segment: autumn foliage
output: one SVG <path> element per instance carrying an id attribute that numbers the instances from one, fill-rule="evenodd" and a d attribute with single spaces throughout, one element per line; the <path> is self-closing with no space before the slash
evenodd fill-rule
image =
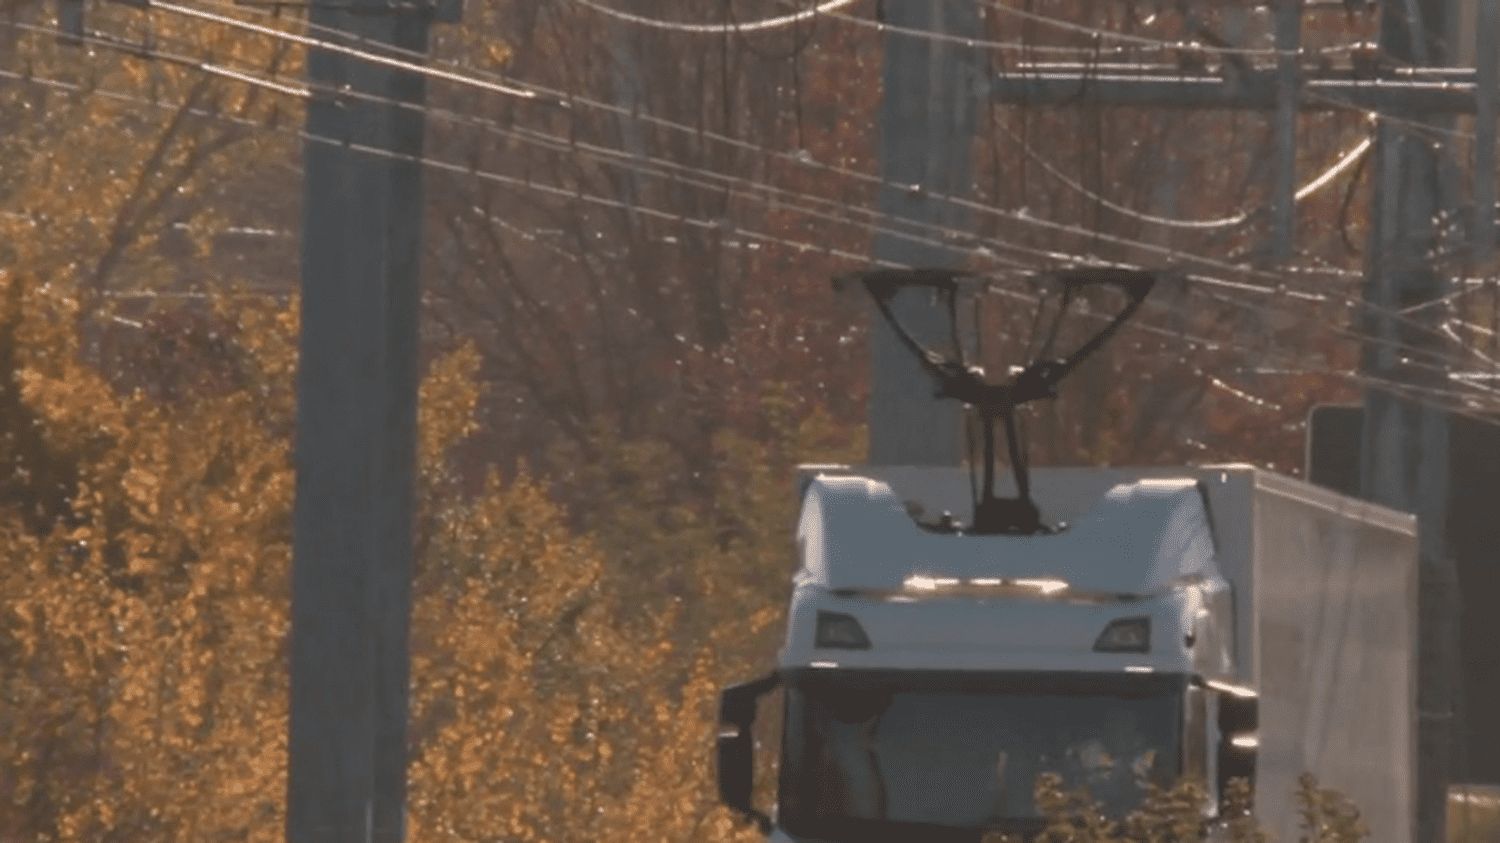
<path id="1" fill-rule="evenodd" d="M 790 31 L 699 40 L 629 27 L 555 0 L 468 2 L 463 24 L 434 30 L 434 57 L 471 75 L 499 73 L 560 91 L 569 108 L 432 82 L 427 154 L 466 171 L 428 171 L 417 567 L 412 632 L 410 838 L 415 841 L 726 841 L 755 839 L 713 803 L 710 751 L 716 689 L 765 668 L 777 644 L 791 565 L 794 465 L 862 458 L 870 313 L 826 284 L 882 233 L 862 213 L 876 203 L 881 33 L 828 18 Z M 52 6 L 14 0 L 0 5 L 0 221 L 0 841 L 275 841 L 283 835 L 287 643 L 301 99 L 189 67 L 183 57 L 292 88 L 302 84 L 303 49 L 229 27 L 112 4 L 89 4 L 89 26 L 121 41 L 69 48 L 52 36 Z M 1357 395 L 1350 336 L 1323 330 L 1350 317 L 1265 294 L 1248 301 L 1205 287 L 1164 289 L 1116 344 L 1078 373 L 1063 399 L 1026 419 L 1038 463 L 1169 463 L 1234 459 L 1296 470 L 1308 405 Z M 1265 199 L 1253 165 L 1266 128 L 1254 117 L 1188 117 L 1082 107 L 1056 111 L 986 108 L 974 149 L 976 200 L 993 210 L 966 223 L 972 269 L 997 271 L 1018 247 L 1146 261 L 1150 246 L 1245 258 L 1258 246 L 1265 220 L 1219 236 L 1154 230 L 1060 184 L 1042 163 L 1073 173 L 1089 191 L 1156 214 L 1212 217 Z M 1302 258 L 1336 270 L 1357 264 L 1362 203 L 1326 192 L 1305 206 Z M 1051 3 L 1052 12 L 1140 35 L 1194 39 L 1217 22 L 1131 4 Z M 1034 337 L 1029 299 L 980 313 L 991 368 L 1016 362 Z M 1311 171 L 1367 132 L 1362 114 L 1310 117 L 1305 167 Z M 1091 40 L 986 15 L 986 37 L 1089 47 Z M 1334 42 L 1368 34 L 1371 20 L 1320 18 L 1308 38 Z M 285 31 L 305 32 L 299 16 L 201 3 Z M 638 2 L 638 9 L 691 20 L 703 4 Z M 1317 277 L 1336 302 L 1358 282 L 1337 273 Z M 745 17 L 785 10 L 780 0 L 732 4 Z M 1060 823 L 1088 806 L 1049 790 Z M 1077 227 L 1067 235 L 1024 222 L 1027 216 Z M 1025 56 L 994 51 L 986 73 Z M 1101 245 L 1099 234 L 1141 241 L 1126 249 Z"/>
<path id="2" fill-rule="evenodd" d="M 185 357 L 160 362 L 192 385 L 173 399 L 120 389 L 98 370 L 79 363 L 71 302 L 12 277 L 0 326 L 5 477 L 1 715 L 7 725 L 0 748 L 0 837 L 9 840 L 272 840 L 280 836 L 285 762 L 287 588 L 291 478 L 287 440 L 293 319 L 284 308 L 254 307 L 195 315 L 217 332 L 219 358 Z M 538 482 L 526 474 L 490 478 L 476 495 L 459 492 L 442 455 L 472 428 L 475 355 L 464 347 L 435 361 L 423 388 L 422 540 L 414 621 L 411 801 L 413 840 L 632 839 L 646 828 L 682 839 L 712 839 L 729 827 L 708 799 L 710 718 L 715 688 L 767 640 L 776 617 L 763 584 L 785 574 L 755 529 L 788 514 L 776 494 L 784 478 L 724 443 L 725 483 L 745 505 L 736 537 L 684 510 L 674 518 L 649 497 L 615 509 L 615 522 L 596 537 L 580 535 Z M 648 560 L 607 552 L 627 532 L 643 557 L 685 537 L 692 552 L 655 560 L 663 579 L 640 581 Z M 693 563 L 736 575 L 695 579 L 685 573 Z M 643 470 L 623 448 L 617 471 Z"/>

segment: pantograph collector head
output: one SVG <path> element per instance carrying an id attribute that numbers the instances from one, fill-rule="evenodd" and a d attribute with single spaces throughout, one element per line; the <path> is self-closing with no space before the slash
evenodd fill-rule
<path id="1" fill-rule="evenodd" d="M 1030 535 L 1050 532 L 1031 497 L 1027 459 L 1020 442 L 1015 413 L 1028 403 L 1057 397 L 1059 384 L 1112 336 L 1137 311 L 1164 272 L 1108 266 L 1080 266 L 1038 273 L 1033 280 L 1060 288 L 1060 303 L 1036 355 L 1024 365 L 1010 368 L 1004 380 L 989 381 L 983 368 L 967 357 L 961 337 L 958 301 L 961 295 L 982 294 L 992 282 L 969 272 L 945 269 L 877 269 L 847 273 L 833 278 L 836 290 L 861 285 L 902 346 L 913 355 L 935 384 L 936 397 L 962 402 L 979 420 L 983 444 L 983 481 L 975 500 L 970 524 L 944 523 L 925 527 L 983 535 L 1003 534 Z M 927 291 L 937 296 L 948 313 L 950 350 L 943 353 L 915 336 L 896 315 L 891 304 L 898 294 L 907 290 Z M 1089 288 L 1114 288 L 1123 294 L 1123 305 L 1112 315 L 1104 317 L 1104 325 L 1068 354 L 1053 354 L 1053 348 L 1073 306 Z M 995 493 L 995 443 L 997 422 L 1004 428 L 1010 465 L 1018 494 L 1011 499 Z"/>

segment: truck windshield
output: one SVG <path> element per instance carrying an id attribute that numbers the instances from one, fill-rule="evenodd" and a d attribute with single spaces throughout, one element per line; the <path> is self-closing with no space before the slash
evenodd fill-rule
<path id="1" fill-rule="evenodd" d="M 1179 774 L 1181 682 L 1161 675 L 1075 675 L 1035 674 L 914 681 L 891 674 L 837 676 L 833 671 L 794 682 L 788 689 L 781 806 L 782 821 L 791 830 L 838 840 L 837 829 L 858 828 L 865 834 L 882 824 L 953 830 L 1016 829 L 1035 819 L 1034 786 L 1038 775 L 1055 772 L 1069 788 L 1084 788 L 1112 814 L 1121 815 L 1138 805 L 1147 782 L 1167 784 Z"/>

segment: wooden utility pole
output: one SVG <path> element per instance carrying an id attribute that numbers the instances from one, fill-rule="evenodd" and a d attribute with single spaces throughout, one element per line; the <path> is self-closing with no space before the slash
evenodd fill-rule
<path id="1" fill-rule="evenodd" d="M 976 113 L 983 83 L 974 50 L 952 41 L 901 33 L 901 28 L 961 38 L 979 38 L 978 6 L 970 0 L 903 0 L 882 4 L 885 23 L 892 25 L 885 37 L 884 91 L 880 119 L 883 187 L 879 197 L 879 212 L 896 223 L 909 221 L 963 230 L 968 224 L 967 214 L 933 195 L 962 196 L 970 194 Z M 954 402 L 935 399 L 932 381 L 900 343 L 885 322 L 871 314 L 872 369 L 869 408 L 869 463 L 880 465 L 956 465 L 962 460 L 961 408 Z M 895 314 L 920 339 L 946 346 L 947 319 L 945 311 L 923 293 L 903 290 L 892 303 Z M 874 258 L 917 267 L 962 267 L 964 260 L 954 251 L 883 234 L 874 242 Z"/>
<path id="2" fill-rule="evenodd" d="M 290 732 L 286 835 L 289 843 L 396 843 L 404 838 L 410 596 L 418 352 L 420 234 L 423 203 L 420 157 L 423 153 L 425 84 L 423 76 L 314 47 L 307 56 L 308 76 L 316 95 L 306 110 L 309 135 L 346 141 L 345 147 L 310 141 L 304 147 L 305 168 L 292 595 Z M 310 23 L 404 50 L 426 51 L 430 22 L 456 14 L 419 3 L 312 3 Z M 340 90 L 358 95 L 336 98 L 323 92 Z M 391 155 L 361 153 L 360 146 L 385 151 Z"/>

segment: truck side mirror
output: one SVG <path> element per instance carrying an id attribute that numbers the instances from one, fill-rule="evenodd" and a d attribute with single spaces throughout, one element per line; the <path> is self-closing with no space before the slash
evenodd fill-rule
<path id="1" fill-rule="evenodd" d="M 1220 795 L 1225 793 L 1230 781 L 1237 778 L 1244 778 L 1254 788 L 1258 747 L 1258 695 L 1240 692 L 1234 693 L 1224 692 L 1218 696 L 1218 723 L 1220 739 L 1216 777 Z"/>
<path id="2" fill-rule="evenodd" d="M 728 807 L 742 814 L 764 833 L 769 833 L 771 825 L 770 817 L 754 808 L 752 801 L 754 777 L 754 751 L 753 728 L 758 700 L 780 683 L 780 676 L 774 673 L 759 679 L 726 688 L 721 692 L 719 718 L 720 727 L 717 739 L 717 773 L 720 799 Z"/>

